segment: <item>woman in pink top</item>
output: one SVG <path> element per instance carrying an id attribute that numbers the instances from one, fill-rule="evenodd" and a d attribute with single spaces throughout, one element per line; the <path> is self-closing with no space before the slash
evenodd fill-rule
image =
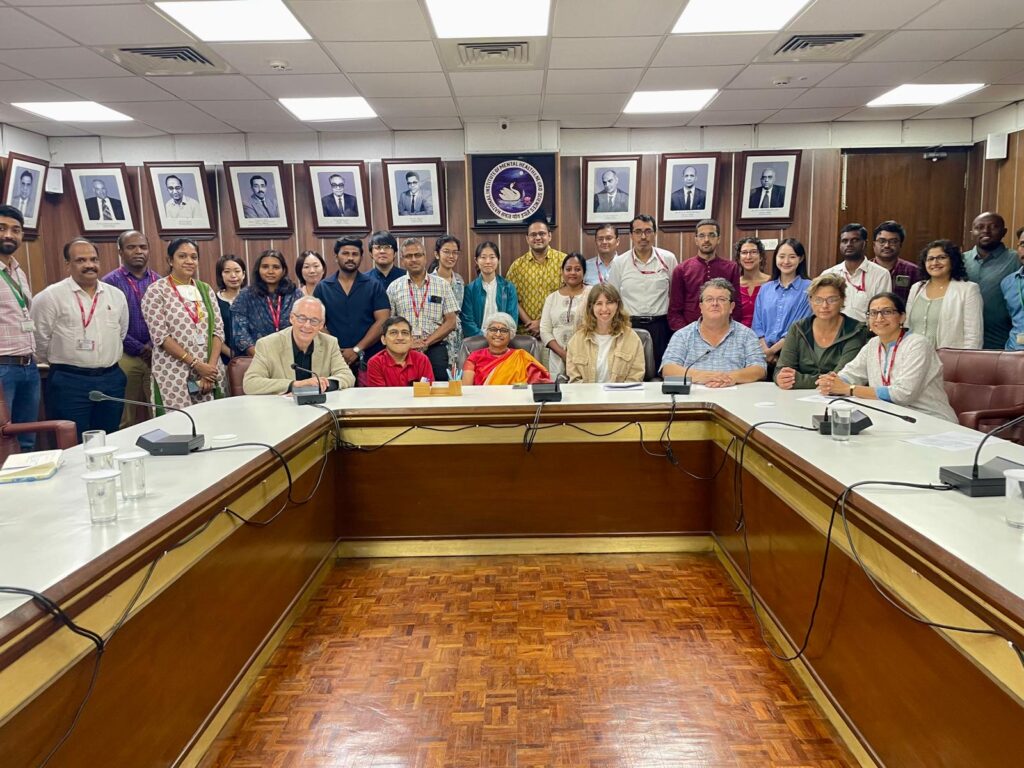
<path id="1" fill-rule="evenodd" d="M 744 325 L 748 327 L 752 326 L 756 298 L 761 286 L 771 279 L 770 275 L 762 271 L 765 254 L 764 246 L 758 238 L 750 237 L 740 240 L 735 247 L 735 259 L 741 267 L 740 284 L 740 315 L 737 319 Z"/>

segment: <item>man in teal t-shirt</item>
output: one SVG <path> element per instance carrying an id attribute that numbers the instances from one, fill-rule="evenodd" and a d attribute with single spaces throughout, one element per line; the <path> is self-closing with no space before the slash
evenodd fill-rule
<path id="1" fill-rule="evenodd" d="M 983 300 L 984 349 L 1004 349 L 1010 332 L 1011 321 L 1001 287 L 1003 278 L 1020 268 L 1016 253 L 1005 246 L 1002 241 L 1007 231 L 1003 217 L 995 212 L 984 212 L 974 219 L 971 231 L 976 246 L 963 254 L 965 266 L 970 280 L 979 284 Z"/>

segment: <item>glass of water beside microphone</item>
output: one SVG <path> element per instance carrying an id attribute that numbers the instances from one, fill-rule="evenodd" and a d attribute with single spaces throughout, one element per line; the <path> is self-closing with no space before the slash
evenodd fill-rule
<path id="1" fill-rule="evenodd" d="M 1024 529 L 1024 469 L 1010 469 L 1003 472 L 1006 484 L 1005 509 L 1005 520 L 1009 526 L 1019 529 Z"/>
<path id="2" fill-rule="evenodd" d="M 114 456 L 120 449 L 115 446 L 100 445 L 85 448 L 84 453 L 86 470 L 90 472 L 114 468 Z"/>
<path id="3" fill-rule="evenodd" d="M 86 484 L 87 495 L 91 522 L 97 524 L 116 522 L 118 513 L 118 504 L 116 486 L 116 480 L 120 474 L 117 470 L 105 469 L 86 473 L 82 477 Z"/>
<path id="4" fill-rule="evenodd" d="M 101 447 L 105 445 L 106 432 L 103 430 L 88 430 L 82 432 L 82 441 L 83 451 L 95 447 Z"/>
<path id="5" fill-rule="evenodd" d="M 831 431 L 832 439 L 838 441 L 848 441 L 851 435 L 852 407 L 844 404 L 831 404 L 829 407 L 830 411 Z"/>
<path id="6" fill-rule="evenodd" d="M 125 500 L 142 498 L 146 495 L 145 460 L 149 454 L 140 450 L 133 450 L 120 453 L 115 456 L 121 476 L 121 484 L 122 494 Z"/>

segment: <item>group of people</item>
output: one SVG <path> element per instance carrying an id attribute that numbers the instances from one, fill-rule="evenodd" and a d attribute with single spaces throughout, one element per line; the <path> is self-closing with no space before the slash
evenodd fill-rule
<path id="1" fill-rule="evenodd" d="M 770 378 L 782 389 L 816 388 L 823 393 L 890 400 L 952 420 L 935 348 L 950 347 L 1024 350 L 1024 228 L 1017 231 L 1017 252 L 1005 247 L 1006 224 L 996 213 L 983 213 L 973 221 L 974 248 L 963 253 L 951 240 L 933 240 L 913 263 L 900 257 L 906 231 L 897 221 L 885 221 L 873 230 L 874 258 L 867 258 L 868 231 L 858 223 L 840 229 L 838 263 L 811 280 L 804 246 L 792 237 L 779 243 L 768 267 L 762 241 L 749 236 L 736 243 L 733 260 L 720 257 L 721 227 L 710 218 L 696 224 L 696 255 L 682 261 L 656 244 L 655 219 L 638 214 L 629 226 L 630 247 L 622 253 L 615 226 L 598 227 L 593 258 L 553 249 L 549 224 L 540 217 L 527 225 L 528 249 L 502 274 L 498 243 L 483 241 L 473 251 L 474 278 L 468 283 L 458 271 L 462 242 L 450 233 L 435 239 L 430 257 L 422 240 L 375 231 L 367 240 L 373 267 L 361 273 L 365 245 L 359 237 L 342 237 L 333 245 L 337 270 L 330 275 L 323 255 L 305 250 L 294 265 L 294 283 L 284 254 L 271 248 L 258 254 L 250 278 L 245 260 L 226 254 L 216 262 L 216 290 L 197 278 L 201 255 L 196 241 L 181 237 L 168 244 L 165 269 L 150 268 L 150 242 L 142 232 L 124 231 L 117 240 L 120 267 L 101 277 L 96 246 L 80 237 L 63 247 L 69 276 L 34 296 L 17 259 L 24 221 L 16 206 L 0 206 L 0 379 L 14 422 L 36 420 L 40 394 L 37 362 L 50 363 L 46 397 L 50 418 L 71 419 L 79 428 L 113 430 L 144 417 L 137 409 L 88 399 L 91 390 L 161 406 L 184 407 L 225 394 L 225 365 L 232 356 L 252 356 L 243 387 L 247 393 L 284 393 L 299 387 L 397 386 L 455 378 L 474 385 L 559 380 L 571 382 L 637 382 L 657 371 L 717 388 Z M 25 435 L 21 447 L 31 450 L 34 436 Z"/>

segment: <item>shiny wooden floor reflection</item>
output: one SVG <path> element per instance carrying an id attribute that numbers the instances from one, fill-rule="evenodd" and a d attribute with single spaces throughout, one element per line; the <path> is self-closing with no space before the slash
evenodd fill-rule
<path id="1" fill-rule="evenodd" d="M 202 766 L 242 768 L 457 768 L 512 767 L 659 768 L 743 766 L 829 767 L 855 764 L 795 675 L 766 652 L 748 609 L 719 564 L 708 555 L 636 555 L 539 556 L 357 560 L 338 564 L 207 754 Z"/>

